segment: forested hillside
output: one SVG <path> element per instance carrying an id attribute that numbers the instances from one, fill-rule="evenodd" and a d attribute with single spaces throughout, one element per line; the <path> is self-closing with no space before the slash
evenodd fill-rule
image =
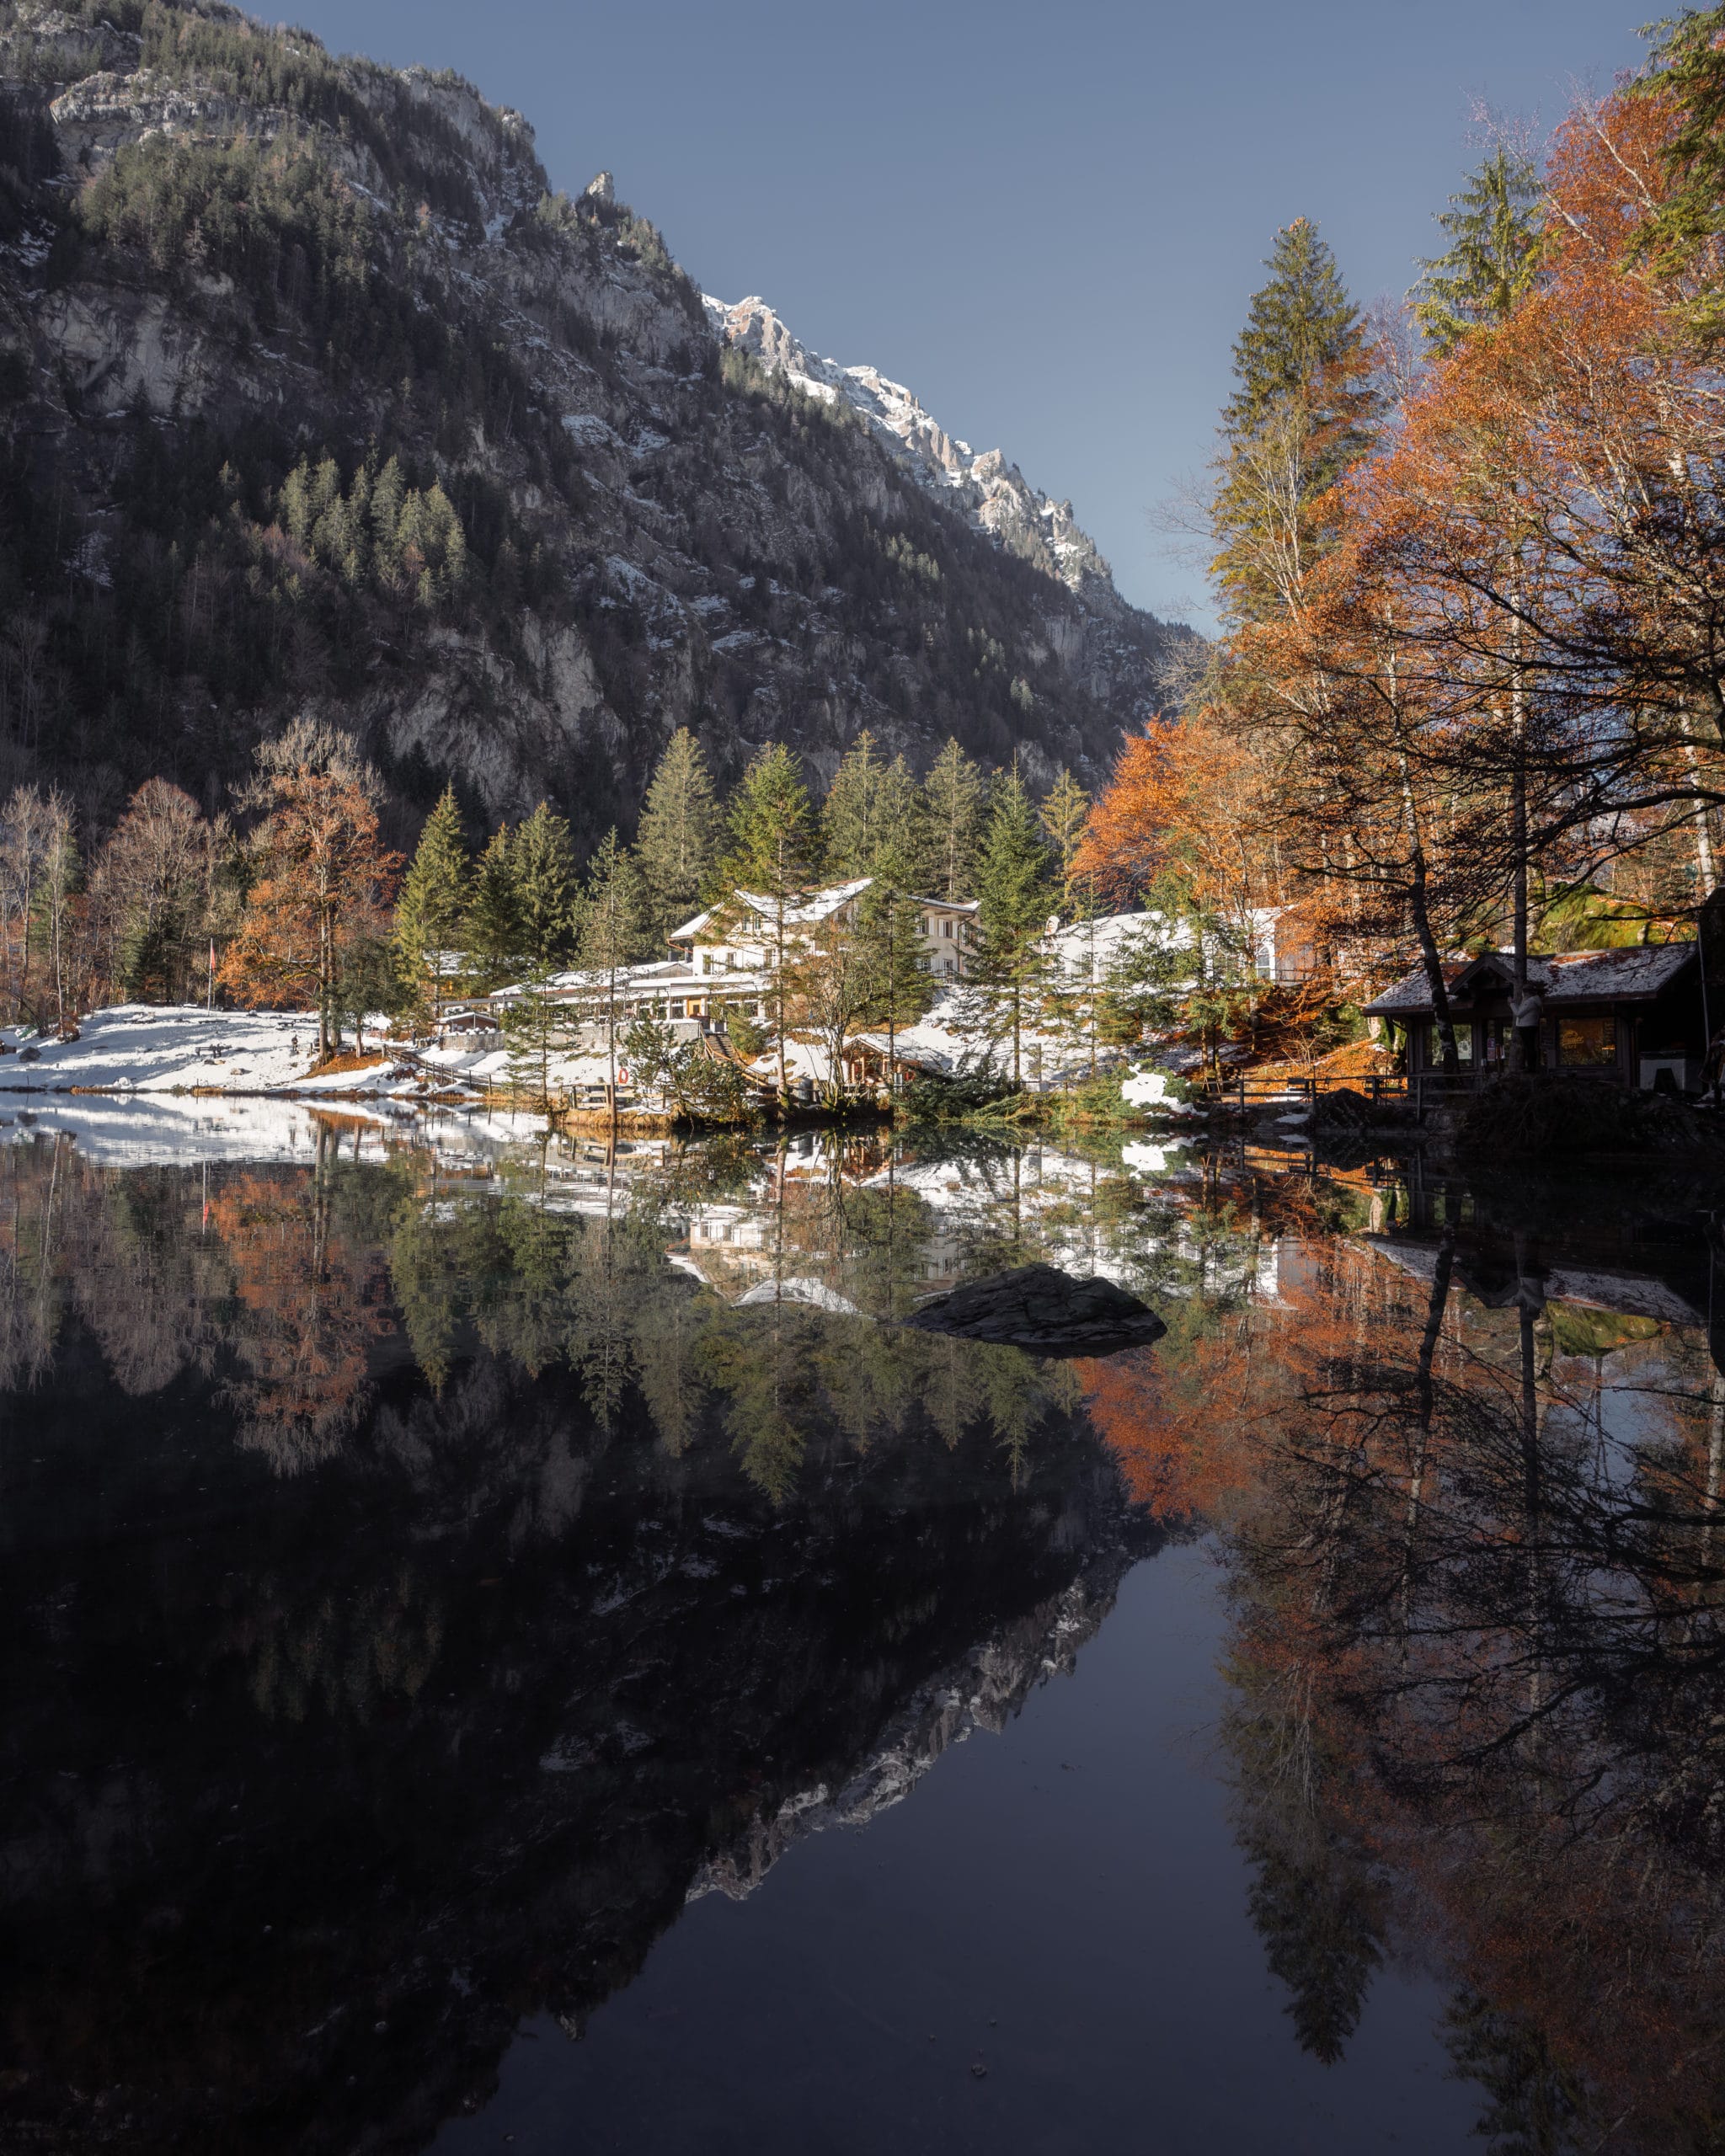
<path id="1" fill-rule="evenodd" d="M 932 497 L 843 403 L 824 403 L 724 342 L 657 232 L 597 182 L 577 200 L 550 191 L 526 122 L 457 78 L 332 57 L 308 33 L 265 29 L 231 9 L 171 0 L 78 0 L 64 10 L 4 0 L 0 28 L 0 787 L 51 780 L 68 788 L 88 828 L 109 825 L 140 782 L 160 775 L 216 806 L 262 737 L 296 713 L 334 721 L 385 774 L 391 835 L 405 839 L 450 778 L 476 828 L 552 800 L 589 845 L 614 821 L 630 830 L 648 774 L 676 726 L 691 725 L 723 776 L 770 738 L 794 745 L 820 781 L 862 727 L 924 766 L 949 735 L 985 761 L 1100 775 L 1127 728 L 1155 708 L 1174 632 L 1118 601 L 1102 609 Z"/>

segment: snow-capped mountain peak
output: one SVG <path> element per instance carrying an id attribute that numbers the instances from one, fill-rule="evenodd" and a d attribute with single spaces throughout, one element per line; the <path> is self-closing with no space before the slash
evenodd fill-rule
<path id="1" fill-rule="evenodd" d="M 1031 485 L 997 448 L 979 452 L 942 427 L 911 390 L 867 365 L 845 366 L 809 351 L 764 300 L 753 295 L 733 305 L 702 295 L 710 316 L 721 336 L 811 396 L 830 402 L 841 398 L 860 415 L 895 456 L 931 492 L 954 501 L 1002 547 L 1024 557 L 1092 603 L 1119 605 L 1108 567 L 1089 536 L 1074 521 L 1071 501 L 1055 501 Z"/>

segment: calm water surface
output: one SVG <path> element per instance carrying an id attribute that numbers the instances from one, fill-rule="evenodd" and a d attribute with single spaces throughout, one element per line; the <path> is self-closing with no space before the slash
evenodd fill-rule
<path id="1" fill-rule="evenodd" d="M 1653 1182 L 1471 1187 L 1418 1162 L 900 1139 L 604 1150 L 475 1124 L 382 1129 L 287 1108 L 88 1109 L 0 1126 L 0 2146 L 52 2150 L 1215 2151 L 1699 2150 L 1722 2145 L 1721 1566 L 1725 1566 L 1725 1328 L 1713 1329 L 1718 1193 Z M 901 1330 L 919 1294 L 1033 1257 L 1124 1281 L 1168 1321 L 1155 1349 L 1065 1364 Z"/>

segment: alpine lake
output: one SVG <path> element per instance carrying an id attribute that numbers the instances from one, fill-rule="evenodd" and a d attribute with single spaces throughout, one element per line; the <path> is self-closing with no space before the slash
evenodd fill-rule
<path id="1" fill-rule="evenodd" d="M 0 2148 L 250 2156 L 419 2151 L 692 2156 L 1065 2152 L 1700 2151 L 1725 2145 L 1725 1193 L 1674 1175 L 1471 1178 L 1417 1155 L 1350 1157 L 1130 1134 L 1023 1141 L 933 1129 L 612 1145 L 457 1118 L 393 1124 L 276 1103 L 0 1102 Z M 1034 1261 L 1128 1288 L 1167 1325 L 1154 1346 L 1058 1358 L 907 1327 L 929 1294 Z"/>

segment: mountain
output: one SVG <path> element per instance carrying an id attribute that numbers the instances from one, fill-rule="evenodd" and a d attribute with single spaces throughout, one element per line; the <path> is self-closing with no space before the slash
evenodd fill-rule
<path id="1" fill-rule="evenodd" d="M 386 776 L 398 838 L 452 776 L 476 824 L 517 814 L 548 794 L 589 838 L 633 819 L 648 773 L 673 728 L 691 723 L 727 775 L 763 739 L 788 740 L 823 779 L 862 726 L 924 765 L 949 734 L 985 761 L 1099 776 L 1121 734 L 1154 710 L 1183 631 L 1125 606 L 1082 533 L 995 454 L 976 458 L 884 378 L 809 360 L 761 308 L 713 315 L 650 225 L 617 200 L 607 174 L 574 199 L 550 189 L 526 120 L 453 76 L 333 56 L 304 30 L 268 29 L 209 0 L 0 0 L 0 792 L 26 778 L 64 782 L 97 825 L 158 771 L 215 803 L 263 734 L 296 709 L 327 714 L 355 734 Z"/>
<path id="2" fill-rule="evenodd" d="M 731 307 L 703 294 L 704 302 L 722 336 L 804 392 L 830 403 L 842 398 L 889 451 L 928 492 L 959 508 L 977 530 L 1063 584 L 1097 615 L 1124 620 L 1132 611 L 1114 590 L 1110 570 L 1092 542 L 1075 523 L 1071 500 L 1056 503 L 1029 484 L 998 448 L 979 453 L 939 426 L 911 390 L 868 366 L 846 366 L 809 353 L 761 298 L 750 296 Z"/>

